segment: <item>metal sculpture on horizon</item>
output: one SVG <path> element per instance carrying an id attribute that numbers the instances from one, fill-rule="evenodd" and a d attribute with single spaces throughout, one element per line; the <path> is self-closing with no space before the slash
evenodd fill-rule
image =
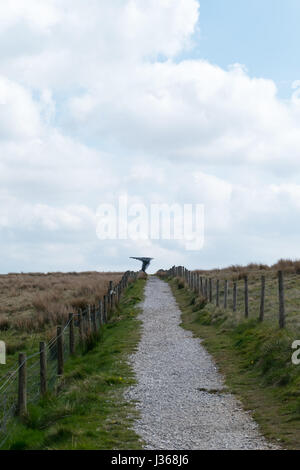
<path id="1" fill-rule="evenodd" d="M 142 262 L 142 271 L 145 272 L 146 272 L 146 270 L 149 266 L 153 258 L 139 257 L 131 257 L 129 258 L 134 259 Z"/>

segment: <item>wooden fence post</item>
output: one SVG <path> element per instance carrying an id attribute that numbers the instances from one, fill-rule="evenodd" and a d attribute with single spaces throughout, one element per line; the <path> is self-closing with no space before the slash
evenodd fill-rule
<path id="1" fill-rule="evenodd" d="M 261 279 L 261 291 L 260 306 L 260 310 L 259 321 L 262 322 L 263 322 L 264 318 L 265 297 L 265 276 L 262 276 Z"/>
<path id="2" fill-rule="evenodd" d="M 107 297 L 105 294 L 103 297 L 103 313 L 104 323 L 107 323 L 107 317 L 108 319 L 107 310 Z"/>
<path id="3" fill-rule="evenodd" d="M 209 302 L 212 303 L 212 280 L 213 279 L 209 278 Z"/>
<path id="4" fill-rule="evenodd" d="M 17 412 L 19 417 L 25 416 L 27 413 L 27 373 L 26 366 L 27 368 L 26 359 L 26 354 L 24 353 L 20 353 L 19 356 L 19 360 L 18 383 L 18 403 Z"/>
<path id="5" fill-rule="evenodd" d="M 116 288 L 112 283 L 111 298 L 111 310 L 114 310 L 116 305 Z M 138 274 L 139 273 L 135 273 L 135 281 L 137 280 Z"/>
<path id="6" fill-rule="evenodd" d="M 78 315 L 78 320 L 79 336 L 81 347 L 83 344 L 84 336 L 83 327 L 83 323 L 82 312 L 80 311 Z"/>
<path id="7" fill-rule="evenodd" d="M 89 305 L 88 304 L 87 320 L 87 334 L 90 334 L 92 330 L 92 326 L 91 313 L 91 306 Z"/>
<path id="8" fill-rule="evenodd" d="M 225 280 L 224 283 L 224 309 L 227 309 L 228 301 L 228 280 Z"/>
<path id="9" fill-rule="evenodd" d="M 220 303 L 219 298 L 220 300 L 220 283 L 219 279 L 217 279 L 216 284 L 216 306 L 219 307 Z"/>
<path id="10" fill-rule="evenodd" d="M 118 288 L 119 288 L 118 284 L 116 284 L 114 290 L 115 294 L 114 292 L 114 306 L 117 306 L 118 304 L 119 299 L 118 297 L 119 293 Z"/>
<path id="11" fill-rule="evenodd" d="M 96 315 L 95 308 L 93 308 L 92 311 L 91 315 L 92 323 L 92 328 L 93 334 L 97 334 L 97 330 Z"/>
<path id="12" fill-rule="evenodd" d="M 63 375 L 64 369 L 64 364 L 63 337 L 63 330 L 61 326 L 58 326 L 57 329 L 57 372 L 59 376 Z"/>
<path id="13" fill-rule="evenodd" d="M 46 343 L 44 342 L 40 342 L 40 394 L 43 398 L 47 392 L 47 362 Z"/>
<path id="14" fill-rule="evenodd" d="M 113 308 L 113 281 L 110 281 L 109 284 L 109 293 L 108 291 L 109 299 L 109 310 L 110 312 Z"/>
<path id="15" fill-rule="evenodd" d="M 244 298 L 245 318 L 248 318 L 249 316 L 249 308 L 248 291 L 248 277 L 249 276 L 245 275 L 244 280 Z"/>
<path id="16" fill-rule="evenodd" d="M 236 312 L 237 310 L 237 282 L 234 282 L 233 287 L 233 312 Z"/>
<path id="17" fill-rule="evenodd" d="M 99 327 L 100 329 L 103 323 L 102 313 L 103 311 L 103 303 L 100 299 L 99 304 Z"/>
<path id="18" fill-rule="evenodd" d="M 120 284 L 118 284 L 116 288 L 116 297 L 117 305 L 119 304 L 120 300 L 121 292 L 120 288 Z"/>
<path id="19" fill-rule="evenodd" d="M 285 310 L 284 293 L 284 289 L 283 272 L 279 270 L 278 275 L 278 284 L 279 304 L 279 326 L 282 330 L 285 326 Z"/>
<path id="20" fill-rule="evenodd" d="M 72 313 L 70 313 L 69 316 L 69 350 L 71 355 L 74 355 L 75 353 L 75 343 L 74 324 L 74 317 Z"/>

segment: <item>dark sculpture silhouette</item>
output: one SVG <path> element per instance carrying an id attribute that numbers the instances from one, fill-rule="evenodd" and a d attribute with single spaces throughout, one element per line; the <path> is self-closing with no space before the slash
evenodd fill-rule
<path id="1" fill-rule="evenodd" d="M 145 272 L 146 272 L 146 270 L 149 266 L 151 262 L 153 259 L 154 258 L 137 257 L 131 257 L 131 259 L 134 259 L 142 262 L 142 271 Z"/>

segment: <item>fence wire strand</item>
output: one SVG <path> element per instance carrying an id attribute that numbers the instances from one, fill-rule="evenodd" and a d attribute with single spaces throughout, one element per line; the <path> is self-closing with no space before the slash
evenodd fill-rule
<path id="1" fill-rule="evenodd" d="M 18 393 L 18 373 L 22 366 L 26 363 L 27 381 L 27 404 L 36 403 L 41 394 L 40 383 L 40 351 L 26 357 L 22 364 L 17 364 L 7 372 L 3 378 L 0 387 L 0 450 L 7 441 L 13 429 L 11 425 L 17 413 Z M 58 336 L 54 336 L 46 345 L 47 363 L 47 390 L 54 390 L 55 384 L 57 380 L 57 344 Z M 61 335 L 64 340 L 64 360 L 67 360 L 69 356 L 69 327 L 71 320 L 70 318 L 62 330 Z M 35 357 L 39 359 L 34 361 Z"/>
<path id="2" fill-rule="evenodd" d="M 26 388 L 27 403 L 31 404 L 37 402 L 41 396 L 40 359 L 40 351 L 26 357 L 23 363 L 16 363 L 0 379 L 0 449 L 3 447 L 11 435 L 17 421 L 14 419 L 18 411 L 18 406 L 19 384 L 18 379 L 20 370 L 26 363 Z M 88 306 L 79 312 L 72 315 L 63 327 L 59 336 L 53 336 L 46 345 L 45 351 L 46 357 L 46 363 L 47 391 L 54 391 L 58 377 L 58 339 L 62 337 L 63 343 L 63 360 L 66 361 L 70 356 L 70 323 L 74 320 L 74 326 L 79 327 L 78 318 L 81 314 L 83 335 L 85 335 L 93 330 L 93 322 L 90 315 L 90 307 Z M 103 311 L 103 299 L 95 311 L 96 324 L 98 329 L 102 327 L 106 317 Z M 79 328 L 74 328 L 74 340 L 75 350 L 82 345 L 82 340 Z M 133 273 L 127 272 L 123 276 L 119 284 L 121 291 L 127 286 L 128 279 Z"/>

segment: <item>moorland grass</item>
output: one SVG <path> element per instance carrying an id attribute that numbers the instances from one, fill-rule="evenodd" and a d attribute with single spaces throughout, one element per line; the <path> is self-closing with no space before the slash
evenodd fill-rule
<path id="1" fill-rule="evenodd" d="M 16 367 L 19 352 L 25 352 L 28 356 L 38 351 L 40 341 L 48 342 L 56 335 L 56 326 L 67 322 L 70 312 L 76 313 L 78 308 L 83 308 L 88 304 L 96 304 L 107 292 L 110 279 L 115 283 L 120 281 L 123 273 L 109 273 L 88 272 L 84 273 L 50 273 L 46 274 L 38 273 L 0 275 L 0 340 L 5 342 L 7 351 L 6 364 L 0 366 L 0 381 L 9 370 Z"/>
<path id="2" fill-rule="evenodd" d="M 31 450 L 50 449 L 61 450 L 142 449 L 142 443 L 133 429 L 133 421 L 137 416 L 137 412 L 133 404 L 126 401 L 123 396 L 124 389 L 136 382 L 133 372 L 127 361 L 128 355 L 134 352 L 140 337 L 140 322 L 137 318 L 139 310 L 138 304 L 142 300 L 145 281 L 139 280 L 128 287 L 118 308 L 110 319 L 108 324 L 103 327 L 99 341 L 95 342 L 94 347 L 71 359 L 67 362 L 65 368 L 64 382 L 58 394 L 50 394 L 38 404 L 29 406 L 29 414 L 23 422 L 18 421 L 5 448 L 13 449 Z"/>

